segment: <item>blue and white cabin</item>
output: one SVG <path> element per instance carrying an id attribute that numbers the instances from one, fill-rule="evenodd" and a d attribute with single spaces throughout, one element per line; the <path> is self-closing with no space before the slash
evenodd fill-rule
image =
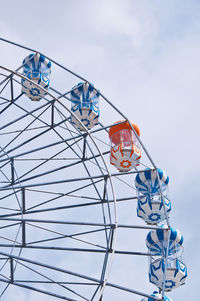
<path id="1" fill-rule="evenodd" d="M 34 83 L 29 82 L 28 80 L 24 79 L 21 80 L 22 86 L 22 93 L 25 93 L 30 99 L 34 101 L 38 101 L 46 95 L 47 93 L 34 84 L 35 83 L 43 88 L 48 91 L 50 81 L 49 79 L 51 71 L 51 62 L 42 55 L 38 53 L 35 54 L 31 54 L 24 59 L 23 62 L 23 75 L 29 79 L 34 82 Z"/>
<path id="2" fill-rule="evenodd" d="M 166 296 L 165 295 L 163 299 L 162 300 L 162 295 L 156 291 L 155 290 L 151 296 L 154 297 L 156 297 L 158 301 L 159 300 L 162 301 L 160 300 L 167 301 L 174 301 L 172 299 Z M 144 298 L 140 301 L 155 301 L 155 299 L 148 297 L 150 298 Z"/>
<path id="3" fill-rule="evenodd" d="M 71 110 L 85 126 L 88 130 L 89 130 L 95 126 L 98 122 L 100 112 L 99 107 L 99 91 L 92 85 L 86 82 L 84 83 L 80 83 L 76 86 L 73 89 L 70 94 L 71 106 Z M 71 116 L 71 123 L 75 125 L 79 130 L 83 131 L 85 130 L 84 128 L 76 118 L 72 115 Z"/>
<path id="4" fill-rule="evenodd" d="M 170 230 L 167 230 L 167 226 L 162 226 L 162 229 L 152 230 L 148 233 L 146 240 L 146 244 L 149 251 L 149 281 L 154 284 L 161 289 L 163 288 L 164 273 L 166 273 L 165 291 L 170 291 L 179 286 L 185 284 L 185 280 L 187 276 L 187 268 L 184 263 L 183 256 L 183 237 L 180 232 L 176 229 L 171 227 Z"/>
<path id="5" fill-rule="evenodd" d="M 137 192 L 138 197 L 137 212 L 137 216 L 141 218 L 148 224 L 158 224 L 166 218 L 165 214 L 169 216 L 171 209 L 171 203 L 168 197 L 168 188 L 169 178 L 163 170 L 159 169 L 155 170 L 148 169 L 143 172 L 138 173 L 135 179 L 135 185 Z"/>

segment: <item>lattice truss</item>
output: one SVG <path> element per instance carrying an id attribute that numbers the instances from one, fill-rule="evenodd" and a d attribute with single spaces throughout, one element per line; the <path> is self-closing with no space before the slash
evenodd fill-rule
<path id="1" fill-rule="evenodd" d="M 90 130 L 80 130 L 70 121 L 72 117 L 70 95 L 74 85 L 87 83 L 87 80 L 51 60 L 53 65 L 50 86 L 44 97 L 39 101 L 32 101 L 22 92 L 23 68 L 20 61 L 33 50 L 21 47 L 22 55 L 18 63 L 19 67 L 14 71 L 1 66 L 0 73 L 0 189 L 0 279 L 4 286 L 0 293 L 2 297 L 6 293 L 9 286 L 17 286 L 65 300 L 97 300 L 102 299 L 102 292 L 109 297 L 117 294 L 121 297 L 125 295 L 128 300 L 133 300 L 132 294 L 149 297 L 148 293 L 137 290 L 129 277 L 123 278 L 122 258 L 127 265 L 128 261 L 137 262 L 138 258 L 149 257 L 144 241 L 149 229 L 156 229 L 160 227 L 146 225 L 136 217 L 136 206 L 137 196 L 134 183 L 135 175 L 148 168 L 155 170 L 155 165 L 139 138 L 139 144 L 142 154 L 139 166 L 129 172 L 119 173 L 110 163 L 110 148 L 108 132 L 111 125 L 118 120 L 127 119 L 100 91 L 100 115 L 98 124 Z M 137 278 L 137 272 L 131 271 L 131 276 Z M 110 268 L 115 257 L 113 273 Z M 147 275 L 147 267 L 143 258 L 144 268 Z M 130 243 L 130 239 L 138 244 Z M 155 295 L 152 299 L 158 300 Z M 29 79 L 30 83 L 35 84 Z"/>

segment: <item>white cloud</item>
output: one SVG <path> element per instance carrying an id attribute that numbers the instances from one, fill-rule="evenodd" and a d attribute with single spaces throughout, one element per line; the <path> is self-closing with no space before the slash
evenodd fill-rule
<path id="1" fill-rule="evenodd" d="M 105 1 L 105 0 L 98 3 L 98 6 L 94 1 L 92 6 L 93 10 L 92 17 L 91 19 L 100 36 L 101 35 L 107 36 L 112 39 L 118 37 L 119 39 L 124 36 L 131 40 L 132 49 L 138 50 L 142 48 L 147 42 L 151 40 L 155 33 L 155 21 L 153 17 L 154 11 L 153 6 L 149 6 L 139 5 L 137 1 L 132 1 L 128 0 L 124 1 L 119 0 L 115 1 Z"/>

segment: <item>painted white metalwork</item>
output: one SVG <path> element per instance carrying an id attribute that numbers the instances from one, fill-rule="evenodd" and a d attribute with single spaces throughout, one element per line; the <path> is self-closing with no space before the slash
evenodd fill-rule
<path id="1" fill-rule="evenodd" d="M 1 67 L 1 108 L 2 124 L 0 129 L 2 137 L 0 152 L 1 171 L 4 176 L 0 186 L 1 198 L 1 224 L 0 258 L 1 282 L 0 297 L 12 286 L 16 286 L 45 294 L 63 300 L 83 300 L 98 301 L 108 297 L 106 287 L 131 294 L 129 301 L 134 298 L 132 294 L 144 297 L 151 301 L 160 298 L 159 294 L 150 295 L 133 289 L 132 284 L 127 277 L 125 286 L 108 282 L 114 254 L 149 256 L 151 262 L 162 259 L 167 268 L 174 252 L 170 240 L 158 238 L 157 247 L 148 253 L 115 249 L 116 229 L 153 229 L 149 226 L 128 225 L 117 219 L 117 202 L 137 199 L 134 188 L 123 179 L 137 173 L 143 175 L 143 166 L 149 166 L 150 170 L 155 169 L 159 173 L 155 164 L 140 139 L 140 130 L 133 124 L 109 100 L 84 78 L 58 63 L 34 50 L 0 38 L 3 41 L 35 53 L 28 56 L 16 71 Z M 122 173 L 110 173 L 104 157 L 111 155 L 106 142 L 107 132 L 110 125 L 110 120 L 105 124 L 101 123 L 94 131 L 88 131 L 98 123 L 99 113 L 99 97 L 111 111 L 110 114 L 117 112 L 127 125 L 111 137 L 111 151 L 119 146 L 119 166 L 115 161 L 111 162 L 120 171 L 127 171 L 139 165 L 142 148 L 149 162 L 141 162 L 140 167 L 126 175 Z M 61 92 L 51 86 L 48 92 L 51 61 L 69 76 L 75 76 L 81 83 L 71 89 L 71 78 L 65 82 Z M 164 288 L 168 286 L 167 270 L 165 267 L 160 278 L 163 282 L 161 289 L 163 300 L 172 300 L 165 296 Z M 44 99 L 43 103 L 29 104 L 19 92 L 19 77 L 23 86 L 22 91 L 32 100 Z M 164 176 L 159 176 L 158 187 L 164 195 L 163 182 Z M 115 195 L 112 183 L 113 178 L 119 182 Z M 64 106 L 70 94 L 71 110 Z M 91 253 L 93 277 L 89 266 L 90 258 Z M 20 274 L 20 266 L 26 270 L 25 274 Z M 98 140 L 97 133 L 101 134 L 104 138 Z M 71 256 L 58 257 L 68 252 Z M 4 88 L 10 85 L 10 93 Z M 176 254 L 178 244 L 182 245 L 180 239 L 176 245 Z M 154 241 L 157 234 L 149 237 Z M 147 195 L 139 189 L 142 197 Z M 124 193 L 128 185 L 130 192 Z M 79 130 L 74 132 L 74 124 Z M 39 256 L 40 251 L 46 257 Z M 23 74 L 17 72 L 22 68 Z M 133 159 L 130 167 L 129 159 Z M 96 140 L 103 144 L 97 145 Z M 9 236 L 12 230 L 13 236 Z M 66 263 L 63 267 L 63 259 Z"/>

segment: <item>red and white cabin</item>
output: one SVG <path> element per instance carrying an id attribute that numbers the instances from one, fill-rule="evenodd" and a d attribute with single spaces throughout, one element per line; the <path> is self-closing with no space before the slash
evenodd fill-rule
<path id="1" fill-rule="evenodd" d="M 125 172 L 129 171 L 139 165 L 139 161 L 141 157 L 141 151 L 138 144 L 138 136 L 140 136 L 140 131 L 137 125 L 131 122 L 131 126 L 128 121 L 118 121 L 117 123 L 110 127 L 109 132 L 109 136 L 111 145 L 110 158 L 110 163 L 116 167 L 120 172 Z M 133 131 L 132 126 L 136 132 Z"/>

